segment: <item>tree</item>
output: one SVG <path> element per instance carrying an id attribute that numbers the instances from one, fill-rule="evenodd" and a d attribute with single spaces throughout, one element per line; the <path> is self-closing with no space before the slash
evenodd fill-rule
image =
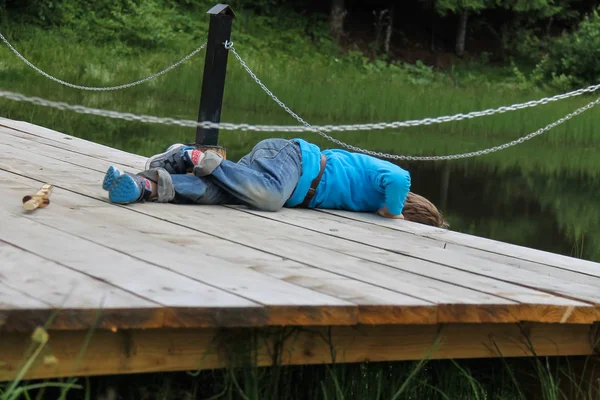
<path id="1" fill-rule="evenodd" d="M 570 0 L 496 0 L 496 7 L 511 11 L 515 13 L 516 18 L 511 19 L 512 27 L 516 30 L 521 30 L 529 28 L 531 26 L 537 26 L 541 21 L 546 21 L 544 34 L 548 38 L 550 35 L 553 22 L 557 19 L 570 19 L 577 18 L 578 14 L 569 10 Z"/>
<path id="2" fill-rule="evenodd" d="M 491 5 L 492 0 L 437 0 L 435 6 L 437 12 L 443 16 L 451 12 L 459 17 L 459 21 L 456 33 L 455 51 L 458 56 L 463 56 L 465 49 L 466 36 L 468 19 L 470 14 L 477 13 Z"/>
<path id="3" fill-rule="evenodd" d="M 346 14 L 345 4 L 345 0 L 332 0 L 331 4 L 330 19 L 330 29 L 333 36 L 338 42 L 344 34 L 344 21 Z"/>

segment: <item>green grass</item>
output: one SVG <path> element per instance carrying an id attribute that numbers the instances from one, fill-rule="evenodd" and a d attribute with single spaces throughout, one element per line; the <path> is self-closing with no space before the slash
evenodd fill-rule
<path id="1" fill-rule="evenodd" d="M 277 96 L 308 121 L 317 124 L 339 124 L 417 119 L 480 110 L 539 98 L 558 93 L 536 89 L 520 90 L 518 82 L 507 73 L 492 80 L 484 74 L 469 77 L 466 72 L 442 73 L 429 71 L 426 67 L 368 64 L 356 56 L 335 57 L 316 54 L 285 52 L 276 48 L 257 48 L 240 40 L 235 43 L 241 55 Z M 85 92 L 61 86 L 48 80 L 30 69 L 4 47 L 0 47 L 0 87 L 29 95 L 105 109 L 196 120 L 199 98 L 204 52 L 165 76 L 137 87 L 110 93 Z M 386 131 L 335 133 L 337 137 L 354 144 L 375 150 L 412 155 L 440 155 L 471 151 L 507 142 L 541 128 L 590 101 L 589 95 L 531 109 L 445 124 Z M 25 56 L 47 72 L 67 81 L 94 86 L 121 84 L 142 78 L 169 65 L 198 46 L 198 42 L 179 43 L 174 50 L 161 49 L 143 52 L 138 49 L 118 46 L 114 49 L 70 41 L 71 35 L 63 39 L 59 31 L 49 33 L 35 30 L 26 35 L 12 34 L 15 44 Z M 151 154 L 174 140 L 193 140 L 193 129 L 124 122 L 82 115 L 2 100 L 0 104 L 5 117 L 28 120 L 57 130 L 146 154 Z M 500 164 L 504 167 L 523 165 L 530 170 L 537 167 L 554 170 L 565 167 L 597 175 L 599 161 L 592 149 L 598 149 L 600 137 L 594 123 L 600 114 L 600 110 L 593 109 L 527 144 L 479 159 L 478 162 Z M 226 121 L 273 124 L 297 124 L 252 81 L 234 58 L 230 57 L 222 119 Z M 221 135 L 222 143 L 233 150 L 233 157 L 239 156 L 249 143 L 273 134 L 262 134 L 225 131 Z M 301 134 L 325 147 L 333 145 L 311 133 Z M 557 152 L 558 147 L 571 153 Z"/>

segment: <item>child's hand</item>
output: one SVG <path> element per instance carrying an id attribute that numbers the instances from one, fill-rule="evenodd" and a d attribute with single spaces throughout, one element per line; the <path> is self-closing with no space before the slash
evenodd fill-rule
<path id="1" fill-rule="evenodd" d="M 404 217 L 402 214 L 396 215 L 391 214 L 385 205 L 384 207 L 380 209 L 377 211 L 377 215 L 387 218 L 398 219 L 404 219 Z"/>

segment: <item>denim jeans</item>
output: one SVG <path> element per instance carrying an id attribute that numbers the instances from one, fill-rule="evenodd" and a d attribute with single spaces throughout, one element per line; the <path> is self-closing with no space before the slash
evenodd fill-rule
<path id="1" fill-rule="evenodd" d="M 282 208 L 295 189 L 302 172 L 302 156 L 299 144 L 295 141 L 282 139 L 267 139 L 260 142 L 245 156 L 236 163 L 228 160 L 222 160 L 219 165 L 206 176 L 201 176 L 184 174 L 180 175 L 171 175 L 175 196 L 172 201 L 176 203 L 201 204 L 240 204 L 266 211 L 276 211 Z"/>

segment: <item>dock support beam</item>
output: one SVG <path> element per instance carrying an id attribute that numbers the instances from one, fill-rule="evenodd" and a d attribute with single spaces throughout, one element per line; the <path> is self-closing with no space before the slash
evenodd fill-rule
<path id="1" fill-rule="evenodd" d="M 205 62 L 198 118 L 198 122 L 207 121 L 220 122 L 228 56 L 229 50 L 225 48 L 224 43 L 230 40 L 232 22 L 235 15 L 230 7 L 225 4 L 217 4 L 207 12 L 210 16 L 210 20 L 206 51 Z M 202 151 L 211 150 L 216 151 L 225 158 L 226 154 L 226 149 L 218 145 L 218 129 L 209 129 L 199 126 L 196 131 L 196 137 L 195 146 Z"/>

